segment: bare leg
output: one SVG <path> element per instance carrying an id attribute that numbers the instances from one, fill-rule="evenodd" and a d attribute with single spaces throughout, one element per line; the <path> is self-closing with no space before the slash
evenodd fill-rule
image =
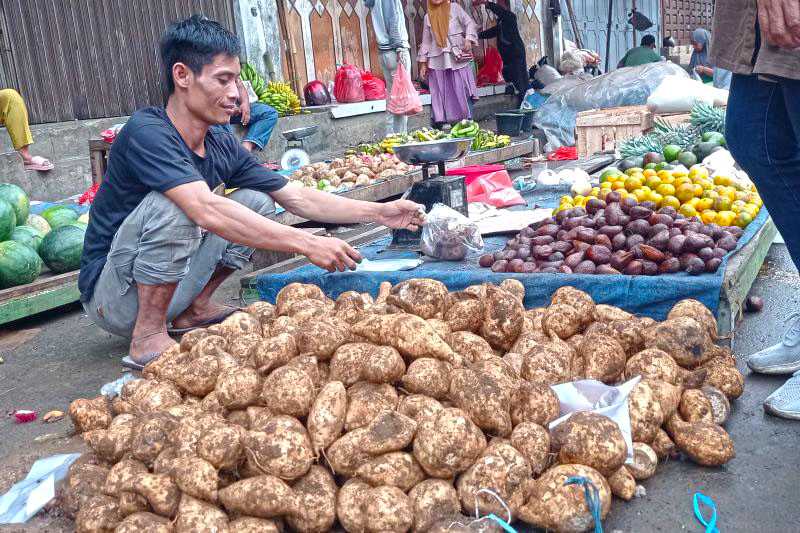
<path id="1" fill-rule="evenodd" d="M 217 316 L 230 309 L 230 307 L 215 303 L 211 299 L 214 293 L 217 289 L 235 270 L 231 268 L 222 266 L 218 266 L 206 285 L 190 306 L 172 321 L 173 328 L 184 328 L 193 327 Z"/>
<path id="2" fill-rule="evenodd" d="M 30 163 L 33 157 L 30 153 L 28 144 L 19 149 L 18 152 L 23 159 L 25 163 Z"/>
<path id="3" fill-rule="evenodd" d="M 243 148 L 249 152 L 251 152 L 256 148 L 255 144 L 249 141 L 244 141 L 240 144 L 242 144 Z"/>
<path id="4" fill-rule="evenodd" d="M 160 285 L 151 285 L 137 284 L 139 306 L 135 325 L 132 334 L 130 346 L 130 357 L 137 362 L 146 362 L 145 355 L 162 352 L 176 343 L 167 335 L 166 317 L 168 307 L 178 283 Z"/>

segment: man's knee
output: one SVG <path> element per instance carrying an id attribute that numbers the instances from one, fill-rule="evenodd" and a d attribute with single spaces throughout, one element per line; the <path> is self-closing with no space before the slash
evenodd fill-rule
<path id="1" fill-rule="evenodd" d="M 227 196 L 231 199 L 264 216 L 268 216 L 275 213 L 275 204 L 271 197 L 265 193 L 251 189 L 243 188 L 235 191 Z"/>

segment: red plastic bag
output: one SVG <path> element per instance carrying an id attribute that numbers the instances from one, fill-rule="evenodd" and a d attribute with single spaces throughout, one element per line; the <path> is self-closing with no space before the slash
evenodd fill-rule
<path id="1" fill-rule="evenodd" d="M 468 203 L 477 202 L 485 203 L 500 208 L 518 205 L 522 205 L 526 203 L 518 191 L 514 188 L 507 170 L 500 170 L 476 176 L 466 185 Z"/>
<path id="2" fill-rule="evenodd" d="M 78 202 L 79 205 L 84 205 L 89 204 L 90 206 L 93 202 L 100 185 L 100 183 L 94 183 L 79 197 Z"/>
<path id="3" fill-rule="evenodd" d="M 391 94 L 387 106 L 387 111 L 392 114 L 399 115 L 413 115 L 422 112 L 422 106 L 419 94 L 415 88 L 408 72 L 402 62 L 398 62 L 397 68 L 393 76 L 393 84 Z"/>
<path id="4" fill-rule="evenodd" d="M 345 64 L 338 69 L 335 77 L 334 88 L 334 96 L 339 103 L 346 103 L 361 102 L 365 100 L 364 89 L 360 70 L 355 65 Z"/>
<path id="5" fill-rule="evenodd" d="M 477 74 L 477 85 L 480 86 L 501 84 L 505 82 L 502 75 L 503 62 L 498 50 L 494 47 L 489 47 L 486 51 L 483 65 L 479 70 Z"/>
<path id="6" fill-rule="evenodd" d="M 365 100 L 381 100 L 386 98 L 386 86 L 383 80 L 374 76 L 370 71 L 363 71 L 361 76 L 364 92 Z"/>
<path id="7" fill-rule="evenodd" d="M 546 156 L 548 160 L 553 161 L 578 160 L 577 149 L 575 146 L 567 147 L 568 146 L 563 146 L 550 153 Z"/>

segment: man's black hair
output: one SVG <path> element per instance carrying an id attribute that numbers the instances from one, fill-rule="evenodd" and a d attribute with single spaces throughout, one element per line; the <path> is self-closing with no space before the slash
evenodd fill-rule
<path id="1" fill-rule="evenodd" d="M 172 73 L 172 69 L 175 63 L 184 63 L 194 74 L 199 74 L 203 67 L 211 63 L 217 54 L 224 54 L 235 57 L 239 56 L 241 50 L 239 40 L 236 36 L 217 22 L 208 19 L 201 15 L 193 15 L 188 18 L 174 23 L 169 26 L 162 37 L 160 44 L 160 52 L 163 71 L 165 78 L 168 94 L 172 94 L 175 88 Z"/>
<path id="2" fill-rule="evenodd" d="M 641 42 L 641 46 L 651 47 L 655 47 L 656 40 L 654 36 L 650 34 L 647 34 L 642 37 Z"/>

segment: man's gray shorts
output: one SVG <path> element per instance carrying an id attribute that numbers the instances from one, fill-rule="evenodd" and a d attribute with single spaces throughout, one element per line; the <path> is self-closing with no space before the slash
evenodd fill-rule
<path id="1" fill-rule="evenodd" d="M 126 218 L 115 235 L 108 258 L 95 286 L 91 300 L 83 304 L 88 316 L 99 326 L 105 330 L 121 336 L 130 337 L 135 324 L 139 303 L 135 284 L 158 285 L 178 282 L 177 287 L 167 312 L 167 320 L 171 321 L 189 307 L 208 282 L 218 265 L 239 269 L 249 260 L 254 249 L 232 243 L 210 232 L 205 232 L 188 218 L 180 208 L 160 192 L 150 192 Z M 267 194 L 248 189 L 239 189 L 230 194 L 229 198 L 263 215 L 269 215 L 275 212 L 275 204 Z"/>

